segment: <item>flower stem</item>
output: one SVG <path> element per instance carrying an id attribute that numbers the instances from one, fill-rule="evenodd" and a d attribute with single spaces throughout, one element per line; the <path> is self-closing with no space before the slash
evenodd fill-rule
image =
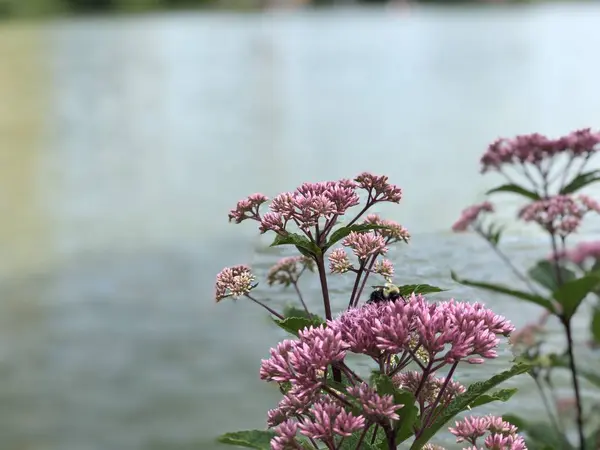
<path id="1" fill-rule="evenodd" d="M 574 346 L 573 342 L 571 324 L 570 320 L 563 318 L 563 324 L 567 336 L 567 340 L 569 359 L 569 365 L 572 376 L 572 380 L 576 401 L 577 414 L 576 419 L 580 445 L 580 450 L 585 450 L 586 442 L 583 427 L 583 419 L 582 406 L 579 383 L 577 369 L 574 356 Z"/>
<path id="2" fill-rule="evenodd" d="M 564 430 L 559 422 L 556 417 L 550 406 L 547 396 L 540 381 L 537 375 L 533 377 L 537 387 L 539 391 L 545 408 L 554 428 L 564 435 Z"/>
<path id="3" fill-rule="evenodd" d="M 423 429 L 425 429 L 430 426 L 432 421 L 433 415 L 441 399 L 444 394 L 447 387 L 451 380 L 453 374 L 458 365 L 458 360 L 452 366 L 445 378 L 444 384 L 442 386 L 432 406 L 429 414 L 425 421 Z"/>
<path id="4" fill-rule="evenodd" d="M 292 283 L 297 294 L 299 298 L 299 299 L 303 306 L 306 312 L 306 313 L 310 315 L 310 313 L 305 302 L 298 286 L 298 281 L 296 280 L 297 281 L 292 281 Z"/>
<path id="5" fill-rule="evenodd" d="M 245 296 L 256 303 L 264 308 L 272 314 L 281 320 L 285 319 L 284 318 L 281 314 L 278 313 L 274 310 L 258 300 L 254 298 L 248 294 L 245 294 Z"/>
<path id="6" fill-rule="evenodd" d="M 355 297 L 353 299 L 353 305 L 355 308 L 358 304 L 358 302 L 363 291 L 367 280 L 375 263 L 377 256 L 378 255 L 374 255 L 371 259 L 371 260 L 365 272 L 363 273 L 365 274 L 360 287 L 356 293 Z"/>
<path id="7" fill-rule="evenodd" d="M 332 320 L 332 315 L 328 287 L 323 254 L 315 255 L 315 259 L 319 275 L 324 305 L 325 315 L 327 320 Z M 341 371 L 338 368 L 332 367 L 332 373 L 334 381 L 338 382 L 338 383 L 342 381 Z"/>

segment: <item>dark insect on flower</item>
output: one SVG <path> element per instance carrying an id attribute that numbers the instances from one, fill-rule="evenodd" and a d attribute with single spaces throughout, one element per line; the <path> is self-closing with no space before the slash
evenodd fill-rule
<path id="1" fill-rule="evenodd" d="M 394 302 L 401 298 L 402 298 L 399 288 L 395 284 L 387 283 L 383 286 L 374 286 L 374 290 L 371 294 L 369 300 L 365 303 L 378 303 L 385 302 L 389 301 Z"/>

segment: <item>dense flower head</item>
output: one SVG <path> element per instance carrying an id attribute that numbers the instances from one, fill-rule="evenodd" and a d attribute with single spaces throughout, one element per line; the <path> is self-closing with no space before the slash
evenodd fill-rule
<path id="1" fill-rule="evenodd" d="M 482 437 L 489 433 L 484 442 L 485 448 L 489 450 L 526 450 L 526 446 L 523 438 L 517 434 L 518 430 L 515 426 L 505 421 L 500 417 L 490 415 L 482 417 L 468 417 L 455 423 L 455 427 L 449 428 L 450 432 L 456 436 L 458 443 L 465 441 L 476 447 L 469 448 L 477 448 L 477 441 Z"/>
<path id="2" fill-rule="evenodd" d="M 349 208 L 359 204 L 359 197 L 354 183 L 348 180 L 333 181 L 312 183 L 304 183 L 293 192 L 288 192 L 280 194 L 274 198 L 270 206 L 271 213 L 277 214 L 268 221 L 263 220 L 261 231 L 279 231 L 271 226 L 272 221 L 277 227 L 281 218 L 281 223 L 294 222 L 303 230 L 307 230 L 318 224 L 320 219 L 331 220 L 346 213 Z"/>
<path id="3" fill-rule="evenodd" d="M 348 272 L 352 267 L 352 265 L 346 252 L 343 248 L 338 248 L 331 251 L 328 257 L 330 264 L 330 269 L 332 273 L 336 273 L 340 274 Z"/>
<path id="4" fill-rule="evenodd" d="M 482 214 L 494 212 L 494 206 L 489 202 L 487 201 L 482 203 L 470 206 L 462 211 L 460 218 L 454 223 L 452 227 L 453 231 L 458 232 L 462 232 L 467 230 L 471 225 L 476 224 L 480 218 Z"/>
<path id="5" fill-rule="evenodd" d="M 255 279 L 248 266 L 243 265 L 239 265 L 223 269 L 216 277 L 215 294 L 215 298 L 217 302 L 227 297 L 232 297 L 237 298 L 247 294 L 255 287 L 254 283 Z"/>
<path id="6" fill-rule="evenodd" d="M 423 384 L 417 396 L 417 399 L 421 405 L 433 404 L 436 400 L 442 389 L 446 383 L 446 379 L 437 377 L 432 372 L 424 383 L 422 383 L 423 377 L 423 372 L 413 371 L 407 371 L 394 375 L 393 382 L 398 388 L 403 389 L 415 394 L 417 390 Z M 456 396 L 465 392 L 465 387 L 457 381 L 449 380 L 438 402 L 443 406 L 449 404 Z"/>
<path id="7" fill-rule="evenodd" d="M 501 138 L 493 142 L 481 158 L 481 171 L 500 170 L 502 166 L 516 164 L 529 164 L 538 166 L 544 161 L 552 158 L 560 154 L 566 154 L 570 156 L 587 156 L 597 151 L 600 143 L 600 133 L 595 133 L 588 129 L 574 131 L 566 136 L 556 139 L 552 139 L 537 133 L 517 136 L 511 139 Z"/>
<path id="8" fill-rule="evenodd" d="M 390 243 L 400 241 L 408 242 L 410 238 L 410 234 L 407 229 L 395 221 L 382 219 L 378 214 L 369 214 L 363 222 L 364 224 L 379 225 L 385 227 L 381 229 L 375 229 L 374 232 L 388 239 Z"/>
<path id="9" fill-rule="evenodd" d="M 382 276 L 387 279 L 391 279 L 394 274 L 394 268 L 393 264 L 390 260 L 385 259 L 377 261 L 374 268 L 374 272 Z"/>
<path id="10" fill-rule="evenodd" d="M 384 201 L 396 203 L 399 203 L 402 197 L 402 190 L 398 187 L 388 182 L 388 176 L 377 176 L 367 172 L 363 172 L 356 177 L 355 181 L 358 185 L 360 187 L 368 192 L 370 199 L 377 201 Z"/>
<path id="11" fill-rule="evenodd" d="M 348 393 L 356 397 L 360 402 L 364 414 L 376 420 L 382 418 L 386 418 L 392 420 L 398 420 L 400 416 L 395 412 L 405 405 L 399 405 L 394 403 L 394 398 L 390 395 L 380 395 L 371 387 L 365 383 L 361 383 L 360 385 L 348 388 Z"/>
<path id="12" fill-rule="evenodd" d="M 297 282 L 303 270 L 307 269 L 312 271 L 314 268 L 314 263 L 312 259 L 304 256 L 298 256 L 294 257 L 287 257 L 280 260 L 273 266 L 270 269 L 267 275 L 267 281 L 269 285 L 278 284 L 286 286 Z"/>
<path id="13" fill-rule="evenodd" d="M 385 240 L 382 236 L 372 232 L 356 232 L 352 231 L 342 242 L 342 245 L 351 248 L 356 256 L 361 260 L 363 260 L 373 255 L 386 254 L 388 250 Z"/>
<path id="14" fill-rule="evenodd" d="M 279 343 L 275 349 L 271 349 L 269 359 L 261 361 L 260 375 L 261 379 L 278 382 L 292 382 L 308 388 L 317 387 L 321 383 L 324 371 L 332 363 L 343 360 L 348 346 L 341 338 L 341 332 L 322 326 L 318 327 L 310 327 L 301 331 L 299 335 L 300 340 L 285 340 Z"/>
<path id="15" fill-rule="evenodd" d="M 365 425 L 365 418 L 361 415 L 356 416 L 346 411 L 338 402 L 334 402 L 330 400 L 322 400 L 314 403 L 310 410 L 309 418 L 301 423 L 298 427 L 301 433 L 310 438 L 327 442 L 332 442 L 335 436 L 349 436 L 356 431 L 363 429 Z"/>
<path id="16" fill-rule="evenodd" d="M 519 217 L 526 222 L 533 222 L 537 223 L 545 229 L 551 232 L 555 232 L 562 236 L 566 236 L 576 231 L 580 224 L 583 217 L 589 211 L 600 212 L 600 205 L 592 199 L 586 196 L 582 195 L 575 197 L 567 195 L 557 195 L 530 203 L 520 210 Z"/>
<path id="17" fill-rule="evenodd" d="M 296 450 L 302 448 L 296 440 L 296 436 L 298 431 L 298 423 L 292 420 L 287 420 L 276 427 L 275 430 L 276 436 L 271 441 L 271 450 Z"/>
<path id="18" fill-rule="evenodd" d="M 232 209 L 229 214 L 229 221 L 234 220 L 236 224 L 248 219 L 253 219 L 258 220 L 259 216 L 259 209 L 262 204 L 268 201 L 268 197 L 258 193 L 250 195 L 248 198 L 242 200 L 237 203 L 236 208 Z"/>
<path id="19" fill-rule="evenodd" d="M 600 259 L 600 241 L 593 241 L 589 242 L 583 242 L 579 244 L 571 250 L 565 252 L 564 257 L 574 263 L 579 265 L 583 264 L 586 260 L 591 259 L 597 260 Z"/>

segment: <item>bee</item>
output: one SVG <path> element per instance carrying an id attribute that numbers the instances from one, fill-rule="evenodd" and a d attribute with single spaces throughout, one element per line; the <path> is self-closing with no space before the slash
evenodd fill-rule
<path id="1" fill-rule="evenodd" d="M 371 294 L 369 300 L 365 303 L 379 303 L 389 301 L 394 302 L 401 298 L 402 298 L 399 287 L 391 283 L 387 283 L 382 286 L 373 286 L 374 290 Z"/>

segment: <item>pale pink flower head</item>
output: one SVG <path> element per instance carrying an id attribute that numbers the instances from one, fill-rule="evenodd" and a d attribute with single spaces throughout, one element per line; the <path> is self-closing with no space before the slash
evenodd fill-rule
<path id="1" fill-rule="evenodd" d="M 251 272 L 249 267 L 244 265 L 239 265 L 223 269 L 216 277 L 215 292 L 215 296 L 216 302 L 228 297 L 238 298 L 247 294 L 256 286 L 254 276 Z"/>
<path id="2" fill-rule="evenodd" d="M 363 172 L 356 177 L 355 180 L 359 187 L 367 191 L 369 196 L 369 200 L 376 202 L 388 202 L 399 203 L 402 197 L 402 190 L 398 187 L 388 182 L 388 176 L 377 176 L 367 172 Z"/>
<path id="3" fill-rule="evenodd" d="M 487 201 L 482 203 L 471 206 L 463 210 L 459 219 L 454 223 L 452 227 L 453 231 L 458 232 L 463 232 L 467 230 L 471 225 L 477 225 L 480 218 L 483 214 L 490 213 L 494 212 L 494 206 L 489 202 Z"/>
<path id="4" fill-rule="evenodd" d="M 363 260 L 374 255 L 386 254 L 388 250 L 386 243 L 383 237 L 373 232 L 352 232 L 342 241 L 342 245 L 351 248 L 356 256 L 361 260 Z"/>
<path id="5" fill-rule="evenodd" d="M 477 449 L 477 440 L 489 433 L 484 442 L 485 448 L 489 450 L 526 450 L 527 448 L 523 438 L 517 434 L 518 430 L 515 426 L 503 420 L 502 418 L 489 415 L 484 417 L 467 417 L 461 421 L 457 421 L 454 428 L 449 428 L 450 432 L 457 437 L 456 441 L 460 443 L 464 441 L 468 442 L 474 446 L 473 448 Z"/>
<path id="6" fill-rule="evenodd" d="M 574 263 L 580 265 L 586 261 L 590 259 L 596 260 L 600 259 L 600 241 L 591 241 L 589 242 L 583 242 L 579 244 L 571 250 L 565 253 L 564 257 Z"/>
<path id="7" fill-rule="evenodd" d="M 446 379 L 435 377 L 434 373 L 430 374 L 425 382 L 422 384 L 423 372 L 413 371 L 402 372 L 393 377 L 393 382 L 398 388 L 406 390 L 414 394 L 421 387 L 418 394 L 417 399 L 421 405 L 430 405 L 435 402 L 443 388 L 445 388 L 438 402 L 441 407 L 450 403 L 456 396 L 461 394 L 466 391 L 465 387 L 457 381 L 450 380 L 446 384 Z"/>
<path id="8" fill-rule="evenodd" d="M 372 388 L 365 383 L 361 383 L 360 385 L 354 386 L 348 388 L 348 393 L 358 399 L 361 405 L 361 408 L 365 416 L 373 420 L 387 419 L 394 420 L 398 420 L 399 417 L 396 411 L 402 408 L 404 405 L 395 404 L 392 395 L 380 395 Z"/>
<path id="9" fill-rule="evenodd" d="M 394 268 L 393 264 L 390 260 L 385 259 L 377 261 L 374 268 L 374 272 L 382 276 L 387 279 L 391 279 L 394 274 Z"/>
<path id="10" fill-rule="evenodd" d="M 347 272 L 353 267 L 346 252 L 343 248 L 338 248 L 331 251 L 328 257 L 330 264 L 330 269 L 332 273 L 342 274 Z"/>
<path id="11" fill-rule="evenodd" d="M 259 230 L 262 235 L 268 231 L 272 231 L 278 234 L 284 234 L 287 221 L 284 221 L 282 214 L 275 212 L 271 211 L 264 214 L 260 220 Z"/>
<path id="12" fill-rule="evenodd" d="M 298 256 L 294 257 L 287 257 L 280 260 L 273 266 L 270 269 L 267 275 L 267 281 L 269 285 L 279 284 L 281 285 L 288 286 L 293 283 L 296 283 L 303 271 L 307 269 L 311 271 L 314 269 L 314 263 L 312 259 L 304 256 Z"/>
<path id="13" fill-rule="evenodd" d="M 237 203 L 236 208 L 232 209 L 229 214 L 229 221 L 235 220 L 236 225 L 247 219 L 260 220 L 259 208 L 264 203 L 268 201 L 268 197 L 258 193 L 250 195 L 248 198 L 242 200 Z"/>
<path id="14" fill-rule="evenodd" d="M 567 195 L 558 195 L 530 203 L 520 210 L 519 217 L 526 222 L 533 222 L 537 223 L 549 232 L 555 232 L 562 236 L 566 236 L 576 231 L 580 224 L 583 217 L 587 212 L 592 211 L 596 212 L 600 211 L 600 205 L 588 197 L 584 196 L 575 197 Z"/>
<path id="15" fill-rule="evenodd" d="M 271 441 L 271 450 L 299 450 L 302 448 L 296 440 L 296 435 L 298 431 L 298 423 L 292 420 L 287 420 L 276 427 L 275 430 L 276 436 Z"/>
<path id="16" fill-rule="evenodd" d="M 481 158 L 481 172 L 484 173 L 491 170 L 500 170 L 503 166 L 517 163 L 522 164 L 531 164 L 537 166 L 543 161 L 553 157 L 564 150 L 564 144 L 559 140 L 552 140 L 538 133 L 524 135 L 520 135 L 511 139 L 501 138 L 493 142 Z"/>
<path id="17" fill-rule="evenodd" d="M 573 156 L 588 156 L 598 151 L 600 143 L 600 133 L 593 132 L 590 128 L 576 130 L 560 139 L 566 149 L 567 147 L 569 151 Z"/>
<path id="18" fill-rule="evenodd" d="M 376 304 L 367 304 L 358 308 L 352 308 L 344 312 L 336 319 L 328 322 L 328 327 L 340 332 L 344 341 L 349 345 L 349 350 L 354 353 L 368 355 L 374 358 L 378 357 L 381 352 L 379 348 L 374 327 L 381 315 L 381 306 Z"/>
<path id="19" fill-rule="evenodd" d="M 389 243 L 401 241 L 408 242 L 410 239 L 410 234 L 406 228 L 394 221 L 381 219 L 379 215 L 375 214 L 369 214 L 362 223 L 366 224 L 379 225 L 386 228 L 376 229 L 373 232 L 387 238 Z"/>
<path id="20" fill-rule="evenodd" d="M 328 400 L 321 400 L 314 403 L 307 418 L 298 426 L 300 433 L 312 439 L 319 440 L 330 443 L 334 441 L 335 436 L 341 436 L 348 437 L 353 433 L 364 428 L 365 424 L 365 419 L 362 415 L 355 416 L 351 413 L 346 412 L 339 403 Z"/>

